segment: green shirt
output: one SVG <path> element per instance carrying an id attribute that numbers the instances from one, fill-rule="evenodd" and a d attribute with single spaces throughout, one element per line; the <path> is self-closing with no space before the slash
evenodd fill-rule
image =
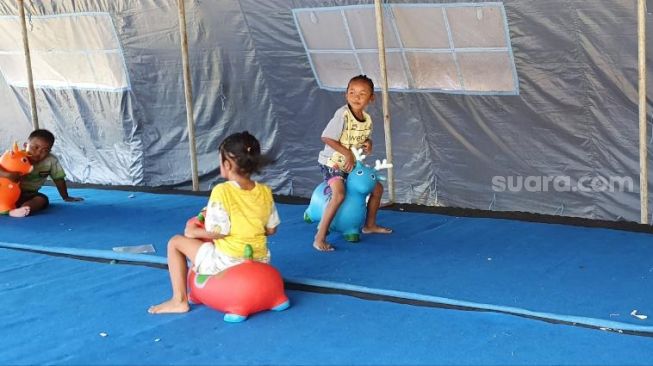
<path id="1" fill-rule="evenodd" d="M 45 159 L 34 165 L 32 172 L 23 177 L 21 184 L 21 190 L 27 192 L 37 192 L 45 182 L 49 175 L 52 180 L 65 179 L 65 173 L 56 156 L 49 154 Z"/>

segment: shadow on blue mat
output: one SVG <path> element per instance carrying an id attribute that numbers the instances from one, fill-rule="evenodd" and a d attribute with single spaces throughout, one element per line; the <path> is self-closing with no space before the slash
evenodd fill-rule
<path id="1" fill-rule="evenodd" d="M 653 274 L 653 247 L 650 234 L 494 219 L 460 218 L 432 214 L 380 211 L 379 223 L 394 228 L 393 235 L 364 235 L 358 245 L 345 242 L 335 233 L 328 238 L 338 249 L 331 253 L 316 252 L 311 245 L 316 225 L 303 223 L 302 216 L 305 206 L 278 204 L 282 222 L 278 234 L 269 238 L 273 263 L 286 278 L 306 279 L 326 283 L 354 285 L 361 289 L 393 291 L 515 309 L 604 321 L 607 327 L 616 322 L 652 330 L 651 318 L 642 320 L 631 315 L 632 311 L 653 315 L 653 292 L 648 291 Z M 53 207 L 43 214 L 23 219 L 0 217 L 3 229 L 0 241 L 48 247 L 109 250 L 116 246 L 154 244 L 163 263 L 166 241 L 173 235 L 182 232 L 185 221 L 205 204 L 206 198 L 182 195 L 164 195 L 119 191 L 76 189 L 73 194 L 87 198 L 83 203 L 65 203 L 53 198 Z M 46 194 L 56 197 L 54 189 L 46 186 Z"/>

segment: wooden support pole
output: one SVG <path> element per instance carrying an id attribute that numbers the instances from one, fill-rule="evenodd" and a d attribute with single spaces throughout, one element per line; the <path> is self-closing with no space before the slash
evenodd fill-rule
<path id="1" fill-rule="evenodd" d="M 21 29 L 27 76 L 29 101 L 31 113 L 31 119 L 34 130 L 39 129 L 39 125 L 35 97 L 35 90 L 33 80 L 31 57 L 25 15 L 24 4 L 24 0 L 17 0 L 20 21 L 21 23 Z"/>
<path id="2" fill-rule="evenodd" d="M 384 125 L 386 156 L 388 163 L 393 163 L 392 153 L 391 130 L 390 121 L 389 106 L 388 83 L 387 74 L 383 24 L 384 24 L 382 4 L 380 0 L 375 0 L 375 15 L 376 21 L 377 43 L 379 58 L 379 63 L 381 78 L 382 100 L 382 108 Z M 388 191 L 390 203 L 395 203 L 394 178 L 394 168 L 388 168 Z"/>
<path id="3" fill-rule="evenodd" d="M 638 0 L 637 12 L 638 36 L 638 63 L 639 75 L 638 79 L 639 93 L 639 150 L 640 172 L 640 202 L 641 224 L 648 224 L 648 184 L 647 129 L 647 111 L 646 88 L 646 36 L 645 32 L 646 28 L 646 15 L 645 0 Z"/>
<path id="4" fill-rule="evenodd" d="M 193 191 L 199 191 L 198 165 L 197 161 L 193 106 L 192 89 L 192 84 L 191 80 L 188 50 L 188 43 L 185 13 L 185 0 L 178 0 L 178 14 L 181 39 L 182 58 L 183 74 L 187 123 L 189 144 L 189 149 L 191 161 L 192 177 L 192 183 Z"/>

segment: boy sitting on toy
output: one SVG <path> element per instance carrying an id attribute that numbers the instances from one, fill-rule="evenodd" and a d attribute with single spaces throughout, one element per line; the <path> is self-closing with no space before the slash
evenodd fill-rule
<path id="1" fill-rule="evenodd" d="M 13 217 L 24 217 L 49 207 L 49 199 L 45 194 L 38 192 L 49 176 L 53 181 L 62 199 L 67 202 L 83 201 L 83 198 L 69 196 L 65 179 L 65 173 L 59 162 L 58 158 L 50 152 L 55 140 L 54 136 L 50 131 L 43 129 L 37 129 L 31 133 L 25 146 L 28 152 L 30 161 L 34 167 L 32 172 L 22 177 L 19 174 L 6 171 L 0 167 L 0 176 L 7 178 L 15 182 L 20 183 L 21 191 L 21 195 L 16 204 L 16 208 L 10 211 L 9 215 Z"/>

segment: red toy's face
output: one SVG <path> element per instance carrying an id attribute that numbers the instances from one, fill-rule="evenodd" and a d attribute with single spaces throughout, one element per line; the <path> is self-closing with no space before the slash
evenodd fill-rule
<path id="1" fill-rule="evenodd" d="M 23 175 L 31 172 L 33 168 L 30 160 L 27 151 L 23 150 L 19 150 L 17 144 L 14 144 L 13 148 L 5 152 L 0 159 L 0 165 L 6 171 L 18 173 Z"/>

